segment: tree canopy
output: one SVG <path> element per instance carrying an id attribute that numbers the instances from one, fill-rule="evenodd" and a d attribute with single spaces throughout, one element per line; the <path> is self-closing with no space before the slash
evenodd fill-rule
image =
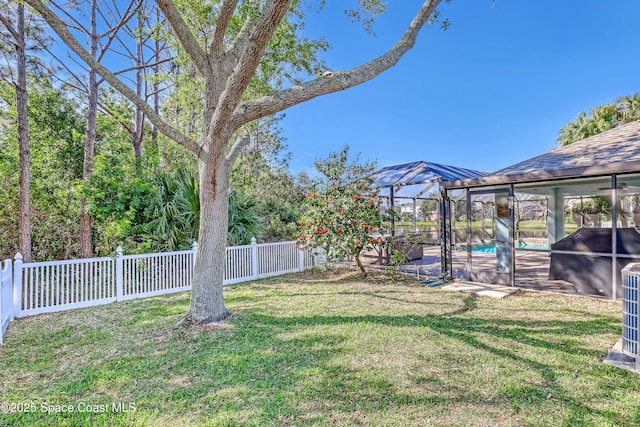
<path id="1" fill-rule="evenodd" d="M 436 9 L 441 0 L 426 0 L 418 10 L 397 43 L 382 55 L 350 70 L 338 70 L 311 76 L 317 65 L 316 52 L 324 47 L 321 42 L 307 40 L 299 31 L 304 22 L 304 2 L 289 0 L 222 0 L 205 3 L 165 0 L 156 1 L 160 13 L 171 31 L 170 42 L 178 58 L 176 65 L 190 74 L 197 98 L 191 98 L 193 112 L 187 120 L 188 130 L 175 121 L 185 104 L 181 102 L 175 110 L 156 109 L 114 71 L 113 64 L 104 62 L 82 43 L 72 29 L 76 27 L 72 19 L 62 13 L 58 1 L 24 0 L 36 10 L 73 52 L 104 80 L 137 107 L 159 132 L 194 153 L 198 161 L 200 210 L 199 247 L 195 263 L 190 311 L 185 321 L 200 323 L 221 319 L 228 315 L 222 295 L 228 220 L 228 200 L 230 176 L 233 164 L 248 141 L 248 124 L 314 98 L 353 87 L 369 80 L 395 65 L 413 46 L 422 27 L 438 20 Z M 365 23 L 383 10 L 383 3 L 378 0 L 358 0 L 350 14 Z"/>

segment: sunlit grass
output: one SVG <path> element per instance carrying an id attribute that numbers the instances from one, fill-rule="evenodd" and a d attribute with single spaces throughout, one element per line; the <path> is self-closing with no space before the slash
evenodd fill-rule
<path id="1" fill-rule="evenodd" d="M 0 401 L 37 405 L 36 413 L 0 415 L 0 425 L 341 425 L 451 425 L 626 426 L 640 424 L 640 377 L 601 363 L 602 358 L 620 334 L 621 305 L 586 298 L 522 292 L 503 300 L 479 298 L 422 287 L 409 278 L 393 283 L 381 273 L 364 279 L 346 269 L 332 272 L 310 272 L 225 288 L 227 306 L 234 314 L 225 325 L 187 330 L 172 328 L 188 308 L 188 293 L 21 319 L 11 324 L 4 347 L 0 347 Z M 104 413 L 48 413 L 41 411 L 42 401 L 50 405 L 107 405 Z M 114 412 L 112 402 L 134 403 L 136 412 Z"/>

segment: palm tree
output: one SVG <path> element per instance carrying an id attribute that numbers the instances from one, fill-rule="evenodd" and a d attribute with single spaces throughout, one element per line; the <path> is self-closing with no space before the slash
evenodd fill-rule
<path id="1" fill-rule="evenodd" d="M 557 139 L 557 143 L 562 146 L 565 146 L 585 138 L 591 135 L 591 119 L 587 117 L 586 113 L 581 112 L 576 119 L 563 127 L 560 131 L 560 135 Z"/>
<path id="2" fill-rule="evenodd" d="M 228 244 L 233 246 L 238 245 L 245 245 L 250 243 L 252 237 L 256 237 L 258 233 L 260 225 L 260 220 L 257 214 L 257 204 L 254 199 L 248 197 L 238 190 L 232 190 L 230 195 L 229 204 L 229 220 L 227 240 Z"/>
<path id="3" fill-rule="evenodd" d="M 633 121 L 640 120 L 640 93 L 635 93 L 637 94 L 625 96 L 618 98 L 615 102 L 617 110 L 621 113 L 621 119 L 624 123 L 628 123 Z"/>
<path id="4" fill-rule="evenodd" d="M 158 250 L 172 251 L 178 249 L 187 249 L 197 237 L 199 228 L 200 202 L 197 176 L 194 171 L 187 169 L 179 169 L 175 175 L 163 173 L 158 173 L 155 178 L 158 189 L 151 210 L 151 215 L 154 219 L 149 224 L 150 231 L 149 236 L 153 247 Z M 257 237 L 260 226 L 260 219 L 257 212 L 258 207 L 256 201 L 237 190 L 232 190 L 230 194 L 228 211 L 229 221 L 227 241 L 228 245 L 240 245 L 249 244 L 252 237 Z"/>
<path id="5" fill-rule="evenodd" d="M 155 177 L 157 188 L 156 194 L 151 207 L 151 215 L 153 219 L 149 224 L 150 233 L 149 236 L 154 249 L 162 251 L 170 251 L 178 249 L 186 249 L 192 240 L 193 233 L 188 220 L 189 216 L 184 209 L 185 204 L 183 200 L 182 185 L 177 177 L 166 173 L 157 173 Z"/>
<path id="6" fill-rule="evenodd" d="M 565 146 L 575 142 L 603 132 L 613 128 L 621 124 L 640 120 L 640 92 L 633 95 L 623 96 L 608 104 L 604 104 L 594 108 L 590 112 L 590 116 L 583 112 L 579 113 L 578 117 L 573 121 L 561 128 L 557 141 L 558 145 Z"/>

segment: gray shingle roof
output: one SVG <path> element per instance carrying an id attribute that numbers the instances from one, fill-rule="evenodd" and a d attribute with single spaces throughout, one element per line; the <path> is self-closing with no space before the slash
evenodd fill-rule
<path id="1" fill-rule="evenodd" d="M 504 175 L 535 171 L 547 171 L 573 168 L 581 166 L 589 166 L 602 165 L 620 162 L 628 162 L 640 159 L 640 121 L 622 125 L 608 131 L 563 147 L 557 148 L 543 154 L 496 171 L 492 175 Z"/>
<path id="2" fill-rule="evenodd" d="M 449 189 L 541 181 L 545 181 L 565 178 L 609 175 L 615 173 L 640 172 L 640 121 L 622 125 L 610 130 L 567 146 L 554 149 L 548 152 L 499 170 L 484 177 L 473 179 L 466 179 L 444 182 L 443 186 Z"/>

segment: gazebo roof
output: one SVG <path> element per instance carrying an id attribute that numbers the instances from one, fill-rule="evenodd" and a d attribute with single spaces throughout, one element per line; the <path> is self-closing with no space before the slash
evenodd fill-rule
<path id="1" fill-rule="evenodd" d="M 394 187 L 396 197 L 418 197 L 440 182 L 447 180 L 458 180 L 472 178 L 478 178 L 484 176 L 484 172 L 442 164 L 423 161 L 418 161 L 402 164 L 387 166 L 373 173 L 372 177 L 376 185 L 381 188 L 387 188 Z"/>
<path id="2" fill-rule="evenodd" d="M 602 176 L 614 173 L 635 172 L 640 172 L 640 121 L 635 121 L 563 147 L 557 148 L 542 154 L 499 170 L 491 174 L 478 178 L 451 180 L 443 184 L 447 189 L 521 183 L 579 177 Z"/>

